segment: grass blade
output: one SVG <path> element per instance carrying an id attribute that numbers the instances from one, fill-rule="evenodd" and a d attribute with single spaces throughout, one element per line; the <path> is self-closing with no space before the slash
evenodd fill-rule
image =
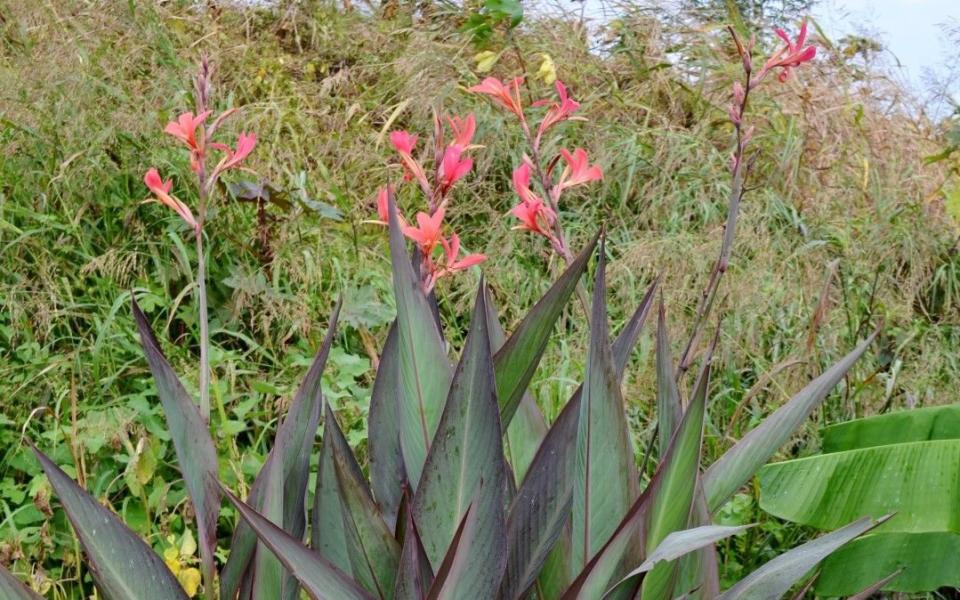
<path id="1" fill-rule="evenodd" d="M 89 570 L 98 588 L 107 600 L 127 600 L 134 597 L 140 600 L 187 600 L 187 596 L 177 579 L 164 564 L 161 558 L 114 514 L 86 492 L 43 453 L 33 446 L 34 452 L 54 491 L 60 500 L 75 531 L 89 563 Z"/>

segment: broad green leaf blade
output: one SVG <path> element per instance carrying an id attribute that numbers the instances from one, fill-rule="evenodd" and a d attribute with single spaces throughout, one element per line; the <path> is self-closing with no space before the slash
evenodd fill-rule
<path id="1" fill-rule="evenodd" d="M 668 445 L 668 453 L 661 467 L 663 474 L 654 491 L 646 532 L 646 548 L 657 548 L 670 533 L 685 529 L 689 521 L 698 479 L 707 393 L 709 386 L 712 357 L 716 343 L 716 336 L 704 360 L 690 403 Z M 644 580 L 642 600 L 670 600 L 673 596 L 673 585 L 677 576 L 677 563 L 657 565 Z M 671 364 L 666 375 L 673 379 Z"/>
<path id="2" fill-rule="evenodd" d="M 403 543 L 396 580 L 396 586 L 394 596 L 395 600 L 424 600 L 433 580 L 433 573 L 424 549 L 411 512 L 409 508 L 409 502 L 403 502 L 404 509 L 400 517 L 403 521 Z"/>
<path id="3" fill-rule="evenodd" d="M 392 324 L 380 356 L 380 361 L 371 395 L 368 417 L 368 438 L 369 466 L 372 491 L 388 526 L 395 529 L 403 489 L 407 482 L 397 417 L 397 408 L 402 401 L 398 370 L 399 362 L 396 324 Z"/>
<path id="4" fill-rule="evenodd" d="M 90 572 L 99 590 L 107 600 L 187 600 L 187 596 L 177 579 L 167 568 L 160 557 L 116 516 L 85 491 L 44 454 L 33 446 L 33 451 L 72 524 L 88 562 Z"/>
<path id="5" fill-rule="evenodd" d="M 203 581 L 206 586 L 213 586 L 214 562 L 214 551 L 216 547 L 216 528 L 220 507 L 220 493 L 218 485 L 218 462 L 215 447 L 207 426 L 195 403 L 190 397 L 164 355 L 146 317 L 138 305 L 135 298 L 131 296 L 133 314 L 139 331 L 144 352 L 155 381 L 177 457 L 177 463 L 182 473 L 196 516 Z M 212 593 L 212 589 L 208 589 L 208 598 Z"/>
<path id="6" fill-rule="evenodd" d="M 659 439 L 660 456 L 664 456 L 674 433 L 682 417 L 682 410 L 680 396 L 677 386 L 675 372 L 671 355 L 669 338 L 666 323 L 664 303 L 661 297 L 658 312 L 658 323 L 656 341 L 657 400 L 658 435 Z"/>
<path id="7" fill-rule="evenodd" d="M 392 598 L 400 552 L 399 545 L 379 513 L 357 463 L 343 437 L 332 411 L 327 404 L 325 421 L 342 439 L 335 446 L 334 461 L 339 487 L 343 494 L 342 500 L 343 504 L 342 518 L 346 535 L 348 552 L 354 577 L 363 587 L 378 597 L 386 599 Z"/>
<path id="8" fill-rule="evenodd" d="M 504 491 L 507 484 L 495 383 L 487 330 L 484 284 L 481 283 L 468 336 L 433 443 L 425 463 L 421 483 L 414 497 L 413 512 L 425 551 L 433 568 L 439 567 L 472 500 L 476 499 L 473 508 L 478 526 L 458 558 L 466 563 L 456 583 L 457 589 L 469 589 L 478 597 L 491 597 L 496 591 L 506 558 Z"/>
<path id="9" fill-rule="evenodd" d="M 572 508 L 572 566 L 579 572 L 611 536 L 639 493 L 638 476 L 619 384 L 616 374 L 609 341 L 607 324 L 604 245 L 601 241 L 593 298 L 590 338 L 584 384 L 582 388 L 578 421 L 576 464 Z"/>
<path id="10" fill-rule="evenodd" d="M 0 565 L 0 598 L 7 600 L 44 600 L 41 596 L 28 588 L 2 565 Z"/>
<path id="11" fill-rule="evenodd" d="M 413 490 L 417 488 L 430 444 L 439 421 L 450 386 L 452 369 L 428 299 L 407 255 L 392 194 L 390 200 L 390 250 L 397 309 L 398 363 L 400 400 L 397 410 L 400 440 L 407 475 Z"/>
<path id="12" fill-rule="evenodd" d="M 480 527 L 474 507 L 472 502 L 458 527 L 449 548 L 440 565 L 427 595 L 427 600 L 449 600 L 462 598 L 466 600 L 473 597 L 468 589 L 458 588 L 458 578 L 468 567 L 467 561 L 463 559 L 468 553 L 469 547 L 477 535 Z M 478 499 L 481 493 L 479 490 L 473 501 Z"/>
<path id="13" fill-rule="evenodd" d="M 851 352 L 813 381 L 746 435 L 706 470 L 703 480 L 709 509 L 714 512 L 724 503 L 765 464 L 782 445 L 787 442 L 796 430 L 867 349 L 875 337 L 875 332 Z"/>
<path id="14" fill-rule="evenodd" d="M 344 505 L 345 493 L 341 486 L 337 471 L 337 454 L 343 452 L 351 452 L 348 444 L 328 405 L 324 402 L 324 431 L 317 473 L 314 500 L 311 518 L 311 547 L 332 564 L 351 577 L 358 578 L 352 568 L 344 515 L 346 509 Z M 355 472 L 351 467 L 351 477 L 362 480 L 363 476 L 358 467 Z"/>
<path id="15" fill-rule="evenodd" d="M 865 517 L 833 532 L 824 535 L 791 550 L 769 561 L 721 595 L 718 600 L 767 600 L 784 596 L 793 585 L 825 558 L 845 544 L 875 527 L 879 523 Z"/>
<path id="16" fill-rule="evenodd" d="M 849 600 L 868 600 L 885 587 L 889 583 L 900 575 L 903 569 L 897 569 L 897 570 L 852 596 L 846 599 Z"/>
<path id="17" fill-rule="evenodd" d="M 505 456 L 511 466 L 516 484 L 520 484 L 548 429 L 546 422 L 532 395 L 525 391 L 516 412 L 507 429 L 505 441 Z M 495 353 L 502 347 L 506 340 L 506 335 L 501 325 L 497 311 L 489 291 L 486 299 L 488 332 L 491 349 Z"/>
<path id="18" fill-rule="evenodd" d="M 252 560 L 252 567 L 249 577 L 248 584 L 251 600 L 270 597 L 282 598 L 291 593 L 290 588 L 296 588 L 296 581 L 287 582 L 285 572 L 279 558 L 262 542 L 256 545 Z M 270 453 L 262 471 L 265 475 L 259 510 L 262 516 L 278 527 L 282 525 L 285 491 L 282 482 L 282 468 L 279 462 L 279 454 Z"/>
<path id="19" fill-rule="evenodd" d="M 877 516 L 894 512 L 898 516 L 884 527 L 884 531 L 960 531 L 960 512 L 957 500 L 960 496 L 960 440 L 942 440 L 882 446 L 815 456 L 768 465 L 760 470 L 761 508 L 772 514 L 792 521 L 826 530 L 832 529 L 858 516 Z"/>
<path id="20" fill-rule="evenodd" d="M 567 588 L 573 576 L 571 572 L 572 542 L 569 524 L 571 513 L 566 497 L 572 498 L 577 433 L 582 389 L 581 385 L 574 393 L 551 428 L 537 453 L 517 496 L 530 500 L 529 506 L 515 500 L 511 513 L 512 540 L 508 546 L 510 555 L 504 592 L 511 593 L 521 592 L 526 574 L 540 572 L 539 590 L 547 600 L 558 598 Z M 612 347 L 614 364 L 618 385 L 621 381 L 631 353 L 650 312 L 659 278 L 651 285 L 629 321 L 620 332 Z"/>
<path id="21" fill-rule="evenodd" d="M 854 420 L 826 427 L 823 431 L 823 452 L 827 453 L 901 443 L 960 438 L 960 405 L 954 404 L 901 411 L 878 416 Z"/>
<path id="22" fill-rule="evenodd" d="M 511 505 L 507 525 L 507 546 L 508 556 L 505 574 L 500 589 L 500 598 L 511 600 L 521 597 L 534 582 L 569 519 L 572 498 L 579 402 L 571 401 L 563 410 L 542 443 Z M 562 565 L 564 572 L 569 568 Z"/>
<path id="23" fill-rule="evenodd" d="M 817 593 L 821 595 L 848 595 L 856 593 L 878 580 L 902 568 L 902 573 L 882 585 L 883 590 L 911 593 L 931 592 L 943 587 L 955 588 L 960 586 L 960 534 L 953 532 L 930 532 L 916 533 L 897 532 L 871 534 L 854 541 L 836 552 L 824 561 L 816 587 Z"/>
<path id="24" fill-rule="evenodd" d="M 643 563 L 631 571 L 606 594 L 609 594 L 630 580 L 652 570 L 658 563 L 673 561 L 699 549 L 713 544 L 716 542 L 740 533 L 753 526 L 752 525 L 736 526 L 728 526 L 708 525 L 695 528 L 672 532 L 666 536 L 660 544 L 651 552 Z"/>
<path id="25" fill-rule="evenodd" d="M 579 282 L 595 249 L 597 241 L 596 236 L 530 311 L 494 357 L 498 397 L 500 402 L 501 418 L 504 427 L 508 426 L 537 368 L 555 324 Z"/>
<path id="26" fill-rule="evenodd" d="M 277 557 L 289 572 L 293 574 L 311 597 L 317 600 L 369 600 L 373 598 L 345 574 L 327 561 L 317 553 L 303 545 L 300 541 L 278 527 L 269 520 L 224 489 L 227 497 L 236 508 L 243 520 L 249 524 L 259 538 Z"/>
<path id="27" fill-rule="evenodd" d="M 305 532 L 306 516 L 306 494 L 309 475 L 309 460 L 314 444 L 322 408 L 322 376 L 335 335 L 339 315 L 342 304 L 341 299 L 331 314 L 325 338 L 294 397 L 277 431 L 273 447 L 253 483 L 249 500 L 252 506 L 266 514 L 264 503 L 266 497 L 265 490 L 270 489 L 271 505 L 270 512 L 279 515 L 282 528 L 298 539 L 302 539 Z M 233 598 L 246 580 L 247 589 L 255 578 L 255 569 L 249 568 L 257 547 L 256 536 L 247 524 L 241 520 L 237 524 L 231 544 L 231 554 L 221 574 L 221 598 Z M 279 513 L 275 504 L 278 498 L 282 498 Z M 282 496 L 278 496 L 277 486 L 282 487 Z M 269 487 L 265 483 L 267 478 L 273 482 Z M 273 456 L 280 457 L 275 463 Z"/>

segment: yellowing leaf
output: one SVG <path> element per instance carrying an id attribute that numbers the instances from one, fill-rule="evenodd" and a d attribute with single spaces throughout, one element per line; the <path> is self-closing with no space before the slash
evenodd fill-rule
<path id="1" fill-rule="evenodd" d="M 557 79 L 557 75 L 555 63 L 549 55 L 544 52 L 541 56 L 541 63 L 537 73 L 536 77 L 540 79 L 549 85 L 553 84 Z"/>
<path id="2" fill-rule="evenodd" d="M 490 51 L 482 51 L 474 56 L 474 60 L 476 64 L 476 72 L 483 73 L 490 71 L 497 62 L 501 54 Z"/>
<path id="3" fill-rule="evenodd" d="M 197 544 L 190 529 L 187 529 L 183 535 L 179 552 L 181 557 L 185 558 L 194 556 L 197 550 Z"/>
<path id="4" fill-rule="evenodd" d="M 196 596 L 202 578 L 199 570 L 195 568 L 189 568 L 181 571 L 177 576 L 187 595 L 190 597 Z"/>
<path id="5" fill-rule="evenodd" d="M 943 191 L 944 197 L 944 203 L 945 209 L 956 228 L 960 229 L 960 185 L 954 185 L 954 186 Z"/>

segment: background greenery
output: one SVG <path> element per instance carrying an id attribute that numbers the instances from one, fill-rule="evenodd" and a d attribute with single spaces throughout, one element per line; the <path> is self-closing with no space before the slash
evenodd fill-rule
<path id="1" fill-rule="evenodd" d="M 551 56 L 589 121 L 561 125 L 565 146 L 582 145 L 605 170 L 605 181 L 566 198 L 564 219 L 578 247 L 604 221 L 609 232 L 611 319 L 616 329 L 652 279 L 661 273 L 675 342 L 684 340 L 723 231 L 731 128 L 726 119 L 727 93 L 739 68 L 716 11 L 691 10 L 690 21 L 636 7 L 595 37 L 575 21 L 528 17 L 516 29 L 494 19 L 489 34 L 479 37 L 462 29 L 475 7 L 390 2 L 350 12 L 325 1 L 285 2 L 273 10 L 113 0 L 0 1 L 0 561 L 52 597 L 78 597 L 78 548 L 61 511 L 51 506 L 49 486 L 23 444 L 24 435 L 41 440 L 57 461 L 155 545 L 186 565 L 195 560 L 184 540 L 185 493 L 129 310 L 129 293 L 135 290 L 185 384 L 196 385 L 197 332 L 191 282 L 193 249 L 176 217 L 158 205 L 144 205 L 143 172 L 151 165 L 174 177 L 177 195 L 192 204 L 188 165 L 162 125 L 192 105 L 190 79 L 197 56 L 206 52 L 216 65 L 217 108 L 245 107 L 227 127 L 257 132 L 260 142 L 248 165 L 285 193 L 267 208 L 266 248 L 253 205 L 220 198 L 208 222 L 215 407 L 224 482 L 242 490 L 257 470 L 277 421 L 322 337 L 326 317 L 341 290 L 347 300 L 324 386 L 362 459 L 372 366 L 393 313 L 385 232 L 371 223 L 377 186 L 400 179 L 385 134 L 402 127 L 429 138 L 432 107 L 478 115 L 476 169 L 457 190 L 450 215 L 468 248 L 491 257 L 483 269 L 508 326 L 545 290 L 557 268 L 541 241 L 511 230 L 509 173 L 520 160 L 519 133 L 503 114 L 462 90 L 478 81 L 473 55 L 484 49 L 501 54 L 493 75 L 535 74 L 542 52 Z M 721 337 L 705 445 L 713 457 L 879 324 L 882 337 L 782 457 L 816 453 L 818 426 L 898 408 L 947 403 L 959 381 L 957 224 L 950 215 L 950 162 L 925 163 L 947 145 L 938 126 L 916 117 L 884 74 L 866 70 L 857 50 L 821 37 L 818 62 L 785 85 L 767 85 L 752 100 L 757 129 L 757 169 L 743 207 L 732 267 L 720 289 Z M 725 580 L 735 579 L 810 533 L 765 516 L 747 489 L 720 520 L 764 522 L 723 549 Z M 587 337 L 575 314 L 567 326 L 583 334 L 554 339 L 533 386 L 551 419 L 581 378 Z M 625 396 L 642 448 L 653 429 L 654 368 L 647 335 L 626 375 Z M 441 284 L 438 294 L 447 331 L 460 331 L 476 281 L 472 273 Z M 400 196 L 408 211 L 421 205 L 410 188 Z"/>

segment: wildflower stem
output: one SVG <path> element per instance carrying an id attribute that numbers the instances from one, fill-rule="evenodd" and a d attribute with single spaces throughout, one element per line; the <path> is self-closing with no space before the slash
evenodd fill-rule
<path id="1" fill-rule="evenodd" d="M 199 406 L 201 414 L 205 422 L 209 423 L 210 413 L 210 396 L 209 391 L 210 379 L 209 356 L 209 332 L 207 298 L 205 282 L 205 257 L 203 243 L 202 222 L 202 216 L 200 222 L 196 236 L 196 248 L 198 264 L 197 273 L 200 337 L 200 370 L 199 379 L 200 401 Z"/>

